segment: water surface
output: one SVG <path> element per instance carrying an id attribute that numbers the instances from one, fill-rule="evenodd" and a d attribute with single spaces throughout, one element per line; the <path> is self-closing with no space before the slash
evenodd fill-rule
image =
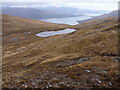
<path id="1" fill-rule="evenodd" d="M 36 34 L 37 36 L 42 37 L 47 37 L 57 35 L 70 33 L 77 31 L 74 29 L 68 29 L 70 28 L 62 30 L 56 31 L 49 31 L 43 32 Z"/>
<path id="2" fill-rule="evenodd" d="M 87 14 L 83 16 L 80 16 L 71 17 L 61 18 L 54 18 L 44 19 L 40 19 L 40 20 L 52 23 L 64 24 L 75 25 L 80 23 L 76 21 L 81 21 L 89 19 L 95 16 L 98 16 L 102 14 Z"/>
<path id="3" fill-rule="evenodd" d="M 78 17 L 73 17 L 59 18 L 52 18 L 46 19 L 42 19 L 40 20 L 52 23 L 65 24 L 73 25 L 80 24 L 76 21 L 80 20 L 84 20 L 92 18 L 88 16 L 76 16 Z"/>

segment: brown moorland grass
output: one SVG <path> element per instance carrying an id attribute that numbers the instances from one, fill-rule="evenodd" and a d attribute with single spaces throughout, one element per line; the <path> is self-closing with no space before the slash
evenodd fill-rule
<path id="1" fill-rule="evenodd" d="M 30 19 L 19 17 L 7 15 L 2 15 L 2 20 L 3 24 L 2 22 L 3 30 L 3 35 L 2 33 L 3 37 L 3 44 L 7 44 L 11 42 L 17 42 L 25 39 L 25 40 L 30 38 L 34 38 L 34 34 L 44 31 L 57 30 L 59 30 L 69 27 L 69 25 L 61 24 L 48 23 L 43 21 L 38 20 Z M 26 32 L 30 32 L 29 34 L 25 34 Z"/>
<path id="2" fill-rule="evenodd" d="M 36 36 L 30 35 L 30 37 L 35 37 L 33 38 L 25 39 L 22 41 L 9 43 L 3 46 L 3 87 L 6 88 L 45 88 L 63 88 L 67 87 L 72 88 L 119 88 L 118 79 L 119 79 L 118 64 L 118 57 L 117 59 L 118 51 L 118 31 L 117 33 L 118 27 L 117 18 L 105 18 L 101 20 L 90 21 L 78 25 L 72 26 L 69 27 L 77 29 L 77 31 L 73 33 L 69 34 L 59 35 L 43 38 L 40 38 Z M 13 31 L 13 34 L 18 34 Z"/>

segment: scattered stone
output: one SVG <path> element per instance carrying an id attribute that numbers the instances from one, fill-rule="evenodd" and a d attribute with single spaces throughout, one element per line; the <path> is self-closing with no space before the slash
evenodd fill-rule
<path id="1" fill-rule="evenodd" d="M 120 61 L 120 57 L 116 57 L 113 59 L 117 62 L 119 62 Z"/>
<path id="2" fill-rule="evenodd" d="M 52 85 L 47 86 L 50 87 L 52 87 Z"/>
<path id="3" fill-rule="evenodd" d="M 88 61 L 90 59 L 88 58 L 84 58 L 86 57 L 78 59 L 79 61 L 83 62 L 84 61 Z"/>
<path id="4" fill-rule="evenodd" d="M 78 64 L 82 62 L 90 60 L 88 59 L 90 58 L 82 57 L 84 58 L 70 60 L 66 60 L 59 62 L 57 62 L 59 63 L 54 66 L 56 67 L 60 67 L 61 68 L 73 65 Z"/>
<path id="5" fill-rule="evenodd" d="M 29 86 L 23 84 L 22 86 L 26 88 Z"/>
<path id="6" fill-rule="evenodd" d="M 112 83 L 110 81 L 109 86 L 112 86 Z"/>
<path id="7" fill-rule="evenodd" d="M 85 72 L 92 72 L 89 70 L 85 70 Z"/>
<path id="8" fill-rule="evenodd" d="M 32 85 L 33 85 L 37 84 L 33 82 Z"/>
<path id="9" fill-rule="evenodd" d="M 102 82 L 98 79 L 96 80 L 100 83 Z"/>
<path id="10" fill-rule="evenodd" d="M 30 34 L 32 32 L 24 32 L 24 34 Z"/>
<path id="11" fill-rule="evenodd" d="M 103 73 L 107 73 L 107 71 L 103 71 L 105 70 L 101 71 Z"/>

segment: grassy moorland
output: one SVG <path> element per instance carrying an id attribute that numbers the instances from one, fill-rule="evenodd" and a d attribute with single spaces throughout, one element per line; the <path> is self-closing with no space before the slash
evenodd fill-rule
<path id="1" fill-rule="evenodd" d="M 39 20 L 29 19 L 18 17 L 6 15 L 2 15 L 2 17 L 3 25 L 2 23 L 3 29 L 3 44 L 5 44 L 17 42 L 22 40 L 23 41 L 24 39 L 28 39 L 30 37 L 34 38 L 32 37 L 36 36 L 33 34 L 38 33 L 42 31 L 51 30 L 57 30 L 66 28 L 68 25 L 56 24 L 44 22 Z M 26 35 L 25 33 L 28 33 L 26 32 L 30 32 L 30 33 Z"/>
<path id="2" fill-rule="evenodd" d="M 2 66 L 3 74 L 3 88 L 43 88 L 41 89 L 50 88 L 119 88 L 118 79 L 119 79 L 118 74 L 119 76 L 118 67 L 118 57 L 117 59 L 118 51 L 118 32 L 117 34 L 118 26 L 118 22 L 117 18 L 105 18 L 98 20 L 93 20 L 82 23 L 78 25 L 72 26 L 65 25 L 59 24 L 54 24 L 33 20 L 16 17 L 11 16 L 3 15 L 3 68 Z M 48 30 L 57 30 L 68 27 L 77 29 L 77 31 L 70 34 L 59 35 L 43 38 L 35 36 L 35 33 Z M 19 40 L 13 40 L 11 39 L 19 36 Z M 32 32 L 29 34 L 25 35 L 24 32 Z"/>

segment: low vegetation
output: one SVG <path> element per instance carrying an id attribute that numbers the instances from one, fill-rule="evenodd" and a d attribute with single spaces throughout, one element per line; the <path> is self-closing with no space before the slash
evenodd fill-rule
<path id="1" fill-rule="evenodd" d="M 119 81 L 118 62 L 119 58 L 118 57 L 118 25 L 117 18 L 106 18 L 99 20 L 94 20 L 82 23 L 78 25 L 73 26 L 53 24 L 42 22 L 44 23 L 40 23 L 40 21 L 32 20 L 34 22 L 31 22 L 31 20 L 26 21 L 25 19 L 21 18 L 17 22 L 18 18 L 16 17 L 9 16 L 6 18 L 3 17 L 3 43 L 4 41 L 3 50 L 3 88 L 39 88 L 44 89 L 49 88 L 53 89 L 54 88 L 119 88 L 118 79 Z M 46 30 L 58 30 L 62 28 L 69 28 L 67 27 L 77 29 L 77 31 L 70 34 L 58 35 L 44 38 L 40 38 L 36 36 L 35 37 L 35 33 Z M 22 40 L 9 42 L 10 38 L 6 40 L 8 40 L 7 42 L 4 38 L 9 37 L 18 36 L 19 31 L 14 32 L 14 28 L 18 27 L 16 26 L 18 25 L 10 25 L 7 23 L 10 23 L 8 18 L 15 21 L 11 22 L 15 24 L 19 22 L 18 26 L 21 27 L 21 23 L 23 28 L 20 31 L 19 37 L 26 38 Z M 20 33 L 27 32 L 29 31 L 32 33 L 29 35 L 23 35 Z M 26 29 L 24 23 L 30 24 L 28 26 L 29 29 Z M 15 20 L 12 18 L 16 18 Z M 54 26 L 52 27 L 49 26 Z M 29 37 L 27 38 L 24 37 Z"/>

